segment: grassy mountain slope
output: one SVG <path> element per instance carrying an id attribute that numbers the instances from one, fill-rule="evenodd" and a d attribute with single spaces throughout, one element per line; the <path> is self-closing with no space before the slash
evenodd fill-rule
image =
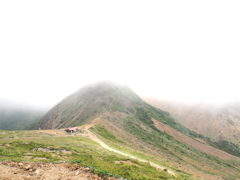
<path id="1" fill-rule="evenodd" d="M 81 133 L 71 134 L 67 134 L 61 130 L 46 130 L 24 131 L 0 131 L 0 161 L 11 160 L 17 162 L 22 162 L 26 161 L 35 162 L 44 162 L 51 163 L 53 162 L 60 163 L 66 162 L 79 164 L 81 166 L 94 168 L 92 171 L 100 176 L 105 177 L 105 180 L 112 175 L 110 174 L 126 178 L 130 180 L 149 180 L 154 179 L 158 180 L 165 179 L 182 179 L 181 176 L 173 177 L 166 172 L 155 168 L 146 163 L 144 163 L 137 161 L 107 150 L 103 148 L 97 143 L 81 136 Z M 31 179 L 39 179 L 32 171 Z M 66 174 L 66 172 L 57 172 L 60 174 Z M 30 172 L 26 172 L 27 176 Z M 65 163 L 62 165 L 67 166 Z M 74 172 L 74 169 L 70 170 Z M 27 179 L 29 179 L 28 175 Z M 0 178 L 1 180 L 1 173 Z"/>
<path id="2" fill-rule="evenodd" d="M 184 175 L 186 179 L 191 178 L 191 174 L 194 178 L 207 179 L 222 179 L 227 178 L 232 179 L 240 177 L 239 169 L 240 165 L 239 157 L 237 158 L 221 151 L 214 149 L 217 153 L 212 155 L 197 149 L 194 147 L 175 139 L 165 132 L 153 129 L 146 123 L 142 123 L 141 119 L 137 117 L 138 116 L 125 117 L 123 125 L 125 129 L 120 128 L 121 124 L 116 125 L 111 122 L 111 116 L 105 116 L 97 120 L 96 125 L 92 129 L 104 142 L 113 148 L 134 156 L 162 165 L 171 169 L 180 174 Z"/>

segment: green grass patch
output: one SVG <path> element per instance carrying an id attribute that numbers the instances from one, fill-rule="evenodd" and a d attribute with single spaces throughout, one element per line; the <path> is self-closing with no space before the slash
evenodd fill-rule
<path id="1" fill-rule="evenodd" d="M 27 137 L 32 133 L 30 132 L 18 133 L 25 137 L 20 140 L 16 140 L 12 138 L 7 138 L 7 134 L 12 134 L 11 132 L 3 131 L 5 132 L 3 141 L 0 147 L 0 161 L 10 160 L 18 162 L 22 161 L 43 162 L 53 162 L 70 161 L 77 160 L 102 171 L 95 170 L 95 173 L 101 175 L 101 171 L 109 173 L 132 180 L 140 180 L 165 179 L 177 179 L 164 171 L 158 170 L 154 168 L 148 164 L 137 161 L 107 150 L 103 148 L 97 143 L 86 138 L 80 137 L 67 136 L 63 137 L 51 137 L 46 134 L 42 134 L 42 138 L 34 137 Z M 119 143 L 125 143 L 116 137 L 111 135 L 100 127 L 98 129 L 104 136 L 114 140 Z M 73 152 L 71 154 L 57 153 L 57 151 L 63 149 Z M 33 151 L 37 148 L 44 148 L 54 152 Z M 28 156 L 32 156 L 32 158 L 25 159 L 26 154 Z M 39 159 L 43 157 L 43 160 Z"/>
<path id="2" fill-rule="evenodd" d="M 111 133 L 106 129 L 105 128 L 104 126 L 95 125 L 94 127 L 90 128 L 90 130 L 105 138 L 106 140 L 110 140 L 110 141 L 122 144 L 126 144 L 125 142 L 119 139 Z"/>

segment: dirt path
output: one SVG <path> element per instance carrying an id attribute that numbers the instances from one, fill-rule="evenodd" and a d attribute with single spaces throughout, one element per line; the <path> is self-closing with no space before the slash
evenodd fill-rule
<path id="1" fill-rule="evenodd" d="M 117 150 L 112 148 L 107 145 L 94 134 L 91 132 L 89 130 L 90 127 L 94 126 L 94 124 L 86 124 L 88 125 L 81 126 L 79 127 L 85 130 L 86 131 L 82 134 L 80 134 L 84 137 L 90 138 L 92 140 L 98 143 L 103 147 L 109 150 L 110 151 L 112 151 L 131 158 L 134 159 L 136 159 L 141 162 L 146 162 L 150 164 L 150 165 L 154 167 L 162 170 L 166 169 L 165 167 L 149 162 L 145 160 L 143 160 L 134 156 L 132 156 Z M 172 171 L 168 169 L 167 172 L 172 175 L 175 176 L 175 173 Z"/>

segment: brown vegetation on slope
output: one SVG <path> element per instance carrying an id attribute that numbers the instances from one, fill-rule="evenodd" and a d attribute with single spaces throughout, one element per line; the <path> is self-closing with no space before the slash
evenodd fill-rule
<path id="1" fill-rule="evenodd" d="M 176 139 L 176 140 L 181 142 L 187 145 L 191 146 L 196 149 L 200 151 L 211 155 L 216 156 L 221 159 L 226 160 L 240 160 L 240 158 L 236 157 L 225 152 L 212 147 L 197 141 L 183 134 L 164 124 L 152 118 L 152 120 L 157 128 L 161 131 L 168 133 L 170 135 Z"/>
<path id="2" fill-rule="evenodd" d="M 153 106 L 168 112 L 180 123 L 192 130 L 199 133 L 212 138 L 217 141 L 221 141 L 222 139 L 226 140 L 231 141 L 239 145 L 240 145 L 240 112 L 234 107 L 238 107 L 238 105 L 217 105 L 202 103 L 183 103 L 171 101 L 162 100 L 150 97 L 142 97 L 142 99 Z"/>

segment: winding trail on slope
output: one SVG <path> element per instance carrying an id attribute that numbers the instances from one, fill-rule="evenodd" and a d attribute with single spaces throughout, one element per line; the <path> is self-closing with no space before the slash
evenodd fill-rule
<path id="1" fill-rule="evenodd" d="M 143 160 L 134 156 L 132 156 L 117 150 L 110 147 L 97 137 L 96 135 L 89 131 L 89 128 L 95 125 L 93 124 L 88 124 L 81 126 L 78 128 L 83 128 L 85 131 L 81 136 L 89 138 L 94 141 L 98 143 L 103 147 L 106 149 L 109 149 L 107 150 L 112 151 L 125 156 L 129 157 L 133 159 L 136 159 L 141 162 L 145 162 L 150 164 L 150 165 L 154 167 L 162 170 L 166 169 L 165 167 L 161 166 L 145 160 Z M 172 171 L 168 169 L 167 172 L 172 175 L 175 176 L 177 175 Z"/>

